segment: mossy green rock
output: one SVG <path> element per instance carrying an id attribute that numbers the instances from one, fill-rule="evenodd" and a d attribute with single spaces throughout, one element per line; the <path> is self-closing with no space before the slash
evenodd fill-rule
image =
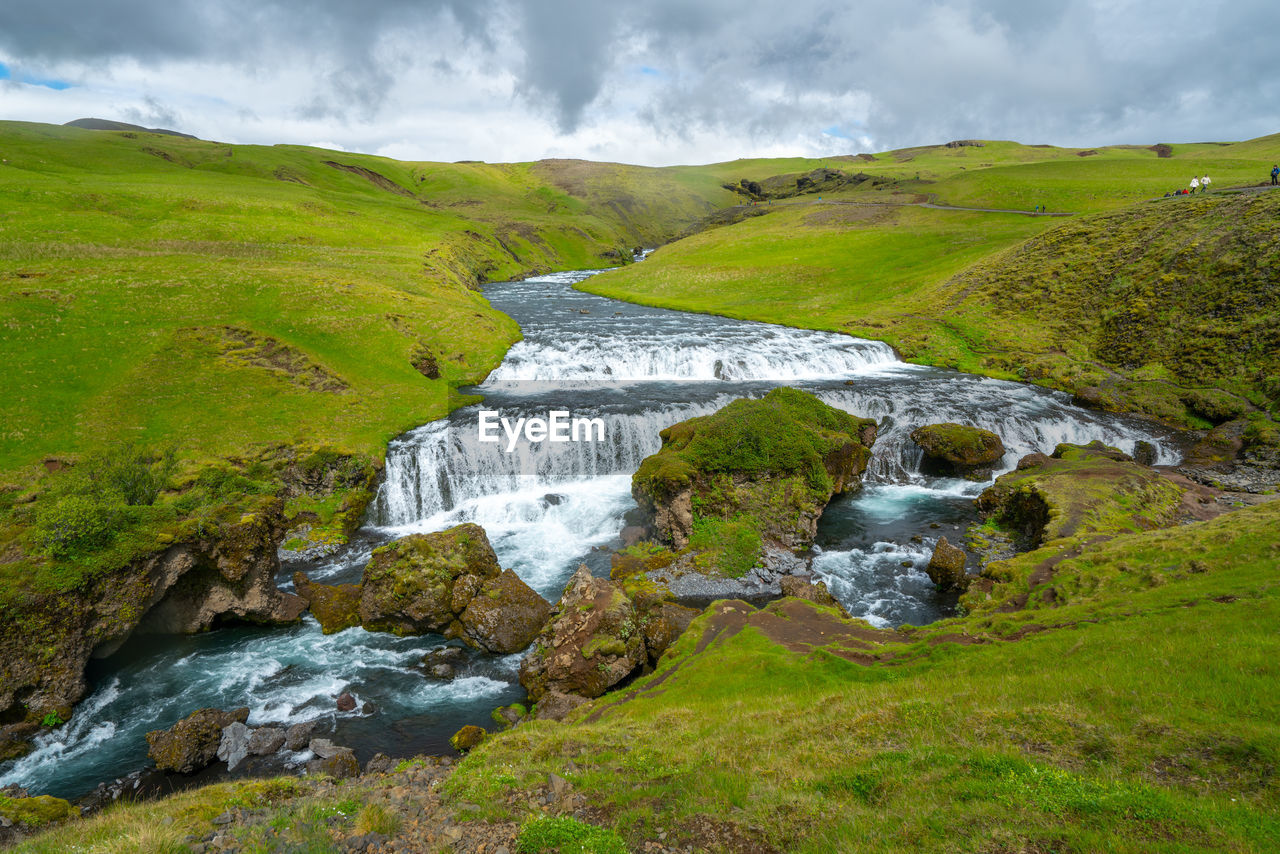
<path id="1" fill-rule="evenodd" d="M 697 518 L 729 521 L 745 517 L 753 519 L 764 537 L 785 546 L 803 546 L 812 541 L 819 516 L 832 496 L 854 488 L 865 470 L 876 434 L 876 423 L 832 407 L 802 391 L 781 386 L 759 399 L 738 399 L 711 415 L 690 419 L 662 430 L 662 450 L 644 460 L 632 480 L 632 494 L 650 517 L 656 536 L 680 549 L 687 546 Z"/>
<path id="2" fill-rule="evenodd" d="M 360 615 L 366 629 L 406 635 L 447 631 L 478 590 L 485 579 L 497 577 L 501 569 L 483 528 L 470 522 L 442 532 L 412 535 L 375 550 L 364 571 Z"/>
<path id="3" fill-rule="evenodd" d="M 295 572 L 293 579 L 298 593 L 308 604 L 309 609 L 319 622 L 324 634 L 331 634 L 360 625 L 359 607 L 362 593 L 361 586 L 356 584 L 336 585 L 326 585 L 311 581 L 301 572 Z"/>
<path id="4" fill-rule="evenodd" d="M 65 800 L 47 795 L 21 798 L 0 797 L 0 815 L 12 822 L 34 828 L 64 820 L 72 816 L 73 809 L 70 803 Z"/>
<path id="5" fill-rule="evenodd" d="M 1021 460 L 1016 470 L 1003 475 L 975 501 L 980 512 L 1021 534 L 1029 547 L 1078 534 L 1110 534 L 1154 529 L 1172 523 L 1185 490 L 1152 470 L 1136 463 L 1117 449 L 1095 442 L 1085 446 L 1060 444 L 1050 457 L 1035 453 Z"/>
<path id="6" fill-rule="evenodd" d="M 533 649 L 520 664 L 520 681 L 535 702 L 550 691 L 590 698 L 597 697 L 641 668 L 647 659 L 644 629 L 633 602 L 617 584 L 593 576 L 585 565 L 579 567 L 567 585 L 555 614 L 539 635 Z"/>
<path id="7" fill-rule="evenodd" d="M 966 556 L 963 550 L 951 544 L 944 535 L 937 542 L 926 571 L 931 580 L 942 590 L 963 589 L 967 586 L 966 563 Z"/>
<path id="8" fill-rule="evenodd" d="M 551 611 L 550 605 L 510 570 L 502 571 L 483 528 L 468 522 L 442 532 L 409 536 L 375 551 L 365 569 L 359 603 L 359 619 L 367 630 L 409 635 L 436 632 L 490 652 L 508 654 L 526 648 L 542 627 Z"/>
<path id="9" fill-rule="evenodd" d="M 991 431 L 966 425 L 948 422 L 919 427 L 910 434 L 911 440 L 922 449 L 925 455 L 925 469 L 933 468 L 944 474 L 964 475 L 977 469 L 990 468 L 1004 456 L 1005 449 L 999 436 Z"/>
<path id="10" fill-rule="evenodd" d="M 468 752 L 481 744 L 487 736 L 487 732 L 484 728 L 473 725 L 468 725 L 463 727 L 450 738 L 451 745 L 458 751 L 462 753 Z"/>
<path id="11" fill-rule="evenodd" d="M 246 723 L 250 710 L 245 707 L 229 712 L 212 708 L 198 710 L 169 729 L 148 732 L 146 736 L 149 745 L 148 756 L 155 761 L 158 769 L 185 774 L 191 774 L 207 765 L 215 758 L 222 736 L 222 730 L 233 723 Z"/>

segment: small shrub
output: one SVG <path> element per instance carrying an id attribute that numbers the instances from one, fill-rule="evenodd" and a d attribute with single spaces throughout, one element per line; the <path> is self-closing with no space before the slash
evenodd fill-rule
<path id="1" fill-rule="evenodd" d="M 118 495 L 127 506 L 149 506 L 154 504 L 160 493 L 168 484 L 176 465 L 176 453 L 172 447 L 159 452 L 147 452 L 133 444 L 117 446 L 88 458 L 78 466 L 89 487 L 87 491 L 102 495 Z"/>
<path id="2" fill-rule="evenodd" d="M 381 804 L 366 804 L 357 815 L 355 823 L 355 829 L 357 833 L 362 834 L 377 833 L 386 836 L 393 836 L 398 832 L 401 822 L 398 816 Z"/>
<path id="3" fill-rule="evenodd" d="M 615 831 L 590 825 L 568 816 L 547 816 L 534 819 L 523 826 L 517 838 L 516 849 L 521 854 L 540 854 L 544 852 L 557 852 L 561 854 L 626 854 L 627 849 L 624 840 Z"/>
<path id="4" fill-rule="evenodd" d="M 41 720 L 41 726 L 49 728 L 53 728 L 61 725 L 65 722 L 57 712 L 48 712 Z"/>
<path id="5" fill-rule="evenodd" d="M 748 516 L 742 515 L 728 521 L 711 518 L 695 518 L 689 541 L 690 548 L 707 553 L 710 560 L 723 576 L 740 578 L 758 563 L 763 550 L 763 542 L 756 520 Z"/>
<path id="6" fill-rule="evenodd" d="M 124 515 L 121 502 L 88 495 L 73 493 L 57 497 L 37 509 L 33 535 L 36 542 L 52 557 L 66 557 L 76 553 L 96 549 L 106 544 L 113 538 Z"/>

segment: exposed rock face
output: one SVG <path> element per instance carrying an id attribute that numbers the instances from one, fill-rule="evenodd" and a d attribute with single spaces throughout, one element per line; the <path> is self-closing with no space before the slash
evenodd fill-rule
<path id="1" fill-rule="evenodd" d="M 263 756 L 274 754 L 284 746 L 286 741 L 285 730 L 278 727 L 271 727 L 265 726 L 253 730 L 247 745 L 248 755 Z"/>
<path id="2" fill-rule="evenodd" d="M 155 761 L 159 769 L 186 774 L 190 774 L 206 766 L 218 755 L 224 729 L 237 723 L 243 726 L 248 717 L 249 709 L 245 707 L 229 712 L 216 709 L 204 709 L 196 711 L 169 729 L 148 732 L 146 737 L 149 745 L 148 756 Z"/>
<path id="3" fill-rule="evenodd" d="M 317 725 L 317 721 L 307 721 L 290 726 L 285 732 L 285 747 L 291 751 L 299 751 L 306 748 Z"/>
<path id="4" fill-rule="evenodd" d="M 953 476 L 978 476 L 985 472 L 987 477 L 993 465 L 1001 460 L 1005 453 L 1002 441 L 996 433 L 979 428 L 953 423 L 939 423 L 916 428 L 910 435 L 911 440 L 924 451 L 925 457 L 923 469 L 927 472 Z"/>
<path id="5" fill-rule="evenodd" d="M 869 459 L 876 432 L 875 421 L 857 418 L 827 405 L 807 393 L 788 388 L 776 388 L 760 400 L 738 399 L 712 415 L 690 419 L 661 431 L 663 449 L 643 461 L 632 482 L 633 493 L 657 538 L 678 548 L 687 547 L 696 524 L 702 520 L 737 521 L 748 517 L 764 538 L 787 548 L 811 544 L 821 513 L 832 496 L 856 488 Z"/>
<path id="6" fill-rule="evenodd" d="M 550 690 L 590 698 L 597 697 L 639 669 L 647 659 L 643 631 L 633 602 L 619 587 L 604 579 L 593 577 L 584 564 L 575 573 L 567 585 L 556 612 L 538 637 L 535 647 L 523 660 L 520 667 L 520 681 L 535 702 Z"/>
<path id="7" fill-rule="evenodd" d="M 522 650 L 529 645 L 550 616 L 552 608 L 550 604 L 526 584 L 509 568 L 496 578 L 486 580 L 458 618 L 465 631 L 464 639 L 483 649 L 500 654 L 508 654 Z"/>
<path id="8" fill-rule="evenodd" d="M 567 694 L 554 690 L 550 690 L 545 693 L 537 703 L 534 713 L 534 719 L 562 721 L 570 712 L 589 701 L 587 698 L 572 694 Z"/>
<path id="9" fill-rule="evenodd" d="M 298 594 L 318 621 L 324 634 L 331 634 L 360 625 L 359 609 L 362 591 L 360 585 L 355 584 L 335 585 L 326 585 L 311 581 L 303 572 L 294 572 L 293 579 Z"/>
<path id="10" fill-rule="evenodd" d="M 832 596 L 823 580 L 814 581 L 810 578 L 792 575 L 781 578 L 780 583 L 782 595 L 806 600 L 821 605 L 837 609 L 844 617 L 848 618 L 849 614 L 843 606 Z"/>
<path id="11" fill-rule="evenodd" d="M 249 742 L 252 731 L 245 723 L 237 721 L 224 728 L 217 751 L 217 758 L 227 763 L 228 770 L 234 770 L 249 754 Z"/>
<path id="12" fill-rule="evenodd" d="M 672 602 L 663 602 L 647 610 L 642 620 L 646 649 L 651 663 L 655 665 L 664 653 L 688 627 L 692 621 L 701 612 Z"/>
<path id="13" fill-rule="evenodd" d="M 511 571 L 502 571 L 482 527 L 468 522 L 443 532 L 405 537 L 375 551 L 365 570 L 359 612 L 365 628 L 404 635 L 437 632 L 491 652 L 505 654 L 519 651 L 530 643 L 550 613 L 550 606 Z"/>
<path id="14" fill-rule="evenodd" d="M 359 776 L 360 772 L 359 763 L 351 749 L 343 747 L 337 750 L 328 756 L 309 761 L 306 766 L 307 774 L 320 775 L 327 775 L 337 779 L 346 779 Z"/>
<path id="15" fill-rule="evenodd" d="M 13 613 L 0 615 L 0 714 L 20 702 L 34 719 L 54 710 L 67 719 L 72 705 L 86 693 L 84 669 L 91 657 L 102 657 L 116 651 L 134 632 L 191 633 L 208 630 L 217 620 L 234 619 L 264 623 L 286 623 L 298 620 L 304 605 L 298 597 L 278 591 L 274 581 L 278 568 L 276 548 L 283 531 L 282 500 L 264 497 L 255 509 L 211 535 L 179 543 L 121 570 L 92 579 L 76 591 L 47 597 L 24 606 L 20 622 Z"/>
<path id="16" fill-rule="evenodd" d="M 931 580 L 943 590 L 956 589 L 963 589 L 967 588 L 966 556 L 963 550 L 950 544 L 945 536 L 942 536 L 937 543 L 933 554 L 926 570 Z"/>
<path id="17" fill-rule="evenodd" d="M 487 736 L 487 731 L 479 726 L 468 725 L 463 727 L 449 739 L 451 744 L 457 751 L 463 753 L 468 752 L 481 744 Z"/>

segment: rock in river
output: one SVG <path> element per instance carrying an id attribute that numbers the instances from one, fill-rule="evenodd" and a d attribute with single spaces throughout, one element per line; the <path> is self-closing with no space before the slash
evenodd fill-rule
<path id="1" fill-rule="evenodd" d="M 245 707 L 230 712 L 214 709 L 204 709 L 196 711 L 169 729 L 148 732 L 146 737 L 149 745 L 148 756 L 155 761 L 158 769 L 186 774 L 190 774 L 206 766 L 217 756 L 223 736 L 223 730 L 234 723 L 244 724 L 249 714 L 249 708 Z"/>
<path id="2" fill-rule="evenodd" d="M 493 653 L 506 654 L 523 650 L 540 630 L 551 611 L 550 605 L 510 570 L 502 570 L 482 527 L 468 522 L 442 532 L 410 535 L 376 550 L 365 569 L 359 614 L 366 629 L 406 635 L 438 632 Z"/>

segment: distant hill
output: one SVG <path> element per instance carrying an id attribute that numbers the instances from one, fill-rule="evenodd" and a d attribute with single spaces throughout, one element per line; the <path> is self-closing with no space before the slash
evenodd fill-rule
<path id="1" fill-rule="evenodd" d="M 195 136 L 173 130 L 160 128 L 147 128 L 134 124 L 98 118 L 82 118 L 65 123 L 66 126 L 92 130 L 125 131 L 144 132 L 160 134 L 191 139 L 198 139 Z"/>

